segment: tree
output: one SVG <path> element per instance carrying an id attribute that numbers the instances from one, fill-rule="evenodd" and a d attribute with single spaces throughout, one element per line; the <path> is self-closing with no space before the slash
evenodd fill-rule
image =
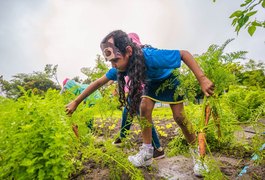
<path id="1" fill-rule="evenodd" d="M 234 26 L 237 33 L 241 30 L 242 27 L 248 28 L 248 33 L 252 36 L 255 32 L 257 27 L 264 28 L 265 28 L 265 21 L 263 20 L 259 20 L 253 15 L 256 15 L 257 12 L 260 11 L 264 13 L 265 5 L 265 0 L 245 0 L 244 3 L 243 3 L 239 6 L 245 9 L 241 10 L 237 10 L 233 12 L 230 16 L 231 19 L 233 19 L 232 24 L 232 26 Z M 213 0 L 214 3 L 217 0 Z M 263 10 L 258 10 L 260 8 Z"/>
<path id="2" fill-rule="evenodd" d="M 56 74 L 56 73 L 57 65 L 56 67 L 53 71 L 49 71 L 46 67 L 48 67 L 47 64 L 44 71 L 46 72 L 34 72 L 30 74 L 20 73 L 17 74 L 12 77 L 14 78 L 9 81 L 4 80 L 3 76 L 0 77 L 0 88 L 3 95 L 4 93 L 6 97 L 15 99 L 21 96 L 23 94 L 22 93 L 19 88 L 20 87 L 24 88 L 26 91 L 31 89 L 34 94 L 44 94 L 49 88 L 56 89 L 60 90 L 60 87 L 51 80 L 52 74 Z M 53 66 L 48 66 L 51 67 Z"/>
<path id="3" fill-rule="evenodd" d="M 88 78 L 82 83 L 86 83 L 88 84 L 94 81 L 102 76 L 107 72 L 109 68 L 107 64 L 105 62 L 104 58 L 103 58 L 99 55 L 97 55 L 95 62 L 96 60 L 96 66 L 92 68 L 88 68 L 86 67 L 81 68 L 81 72 L 87 76 Z"/>
<path id="4" fill-rule="evenodd" d="M 256 63 L 254 60 L 250 59 L 244 66 L 244 68 L 238 76 L 240 77 L 240 83 L 245 86 L 252 87 L 265 88 L 265 64 L 263 63 Z"/>
<path id="5" fill-rule="evenodd" d="M 45 69 L 44 67 L 44 71 L 48 76 L 50 78 L 54 78 L 58 84 L 59 85 L 60 85 L 59 80 L 58 82 L 57 71 L 58 65 L 54 65 L 54 66 L 51 64 L 46 64 Z"/>

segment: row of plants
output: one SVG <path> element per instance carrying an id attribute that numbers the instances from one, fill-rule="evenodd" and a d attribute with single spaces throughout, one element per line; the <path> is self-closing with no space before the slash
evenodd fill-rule
<path id="1" fill-rule="evenodd" d="M 117 107 L 118 103 L 111 97 L 105 97 L 93 107 L 88 108 L 86 104 L 81 105 L 72 117 L 65 116 L 64 106 L 74 95 L 68 94 L 61 96 L 57 90 L 50 90 L 44 96 L 34 95 L 31 91 L 25 92 L 23 96 L 16 101 L 9 99 L 1 98 L 0 108 L 1 112 L 0 122 L 0 149 L 1 179 L 13 178 L 18 179 L 48 179 L 52 178 L 57 179 L 67 179 L 72 175 L 82 171 L 84 162 L 92 161 L 101 166 L 109 168 L 111 176 L 118 178 L 124 173 L 132 177 L 142 179 L 142 172 L 128 164 L 126 152 L 113 146 L 111 142 L 117 132 L 114 128 L 117 126 L 121 112 Z M 220 117 L 222 136 L 218 137 L 216 125 L 213 119 L 209 120 L 206 133 L 207 139 L 207 145 L 210 151 L 227 151 L 234 148 L 244 148 L 245 153 L 252 152 L 260 153 L 257 148 L 263 144 L 263 139 L 257 137 L 261 134 L 258 132 L 253 140 L 252 146 L 234 140 L 234 131 L 242 129 L 241 123 L 238 119 L 238 115 L 234 111 L 238 108 L 242 108 L 241 104 L 245 102 L 245 98 L 239 98 L 234 104 L 228 97 L 234 97 L 235 92 L 231 90 L 219 99 L 218 105 L 221 107 Z M 171 156 L 186 153 L 189 148 L 180 132 L 168 145 L 167 151 L 167 155 Z M 186 114 L 188 118 L 192 120 L 198 133 L 200 129 L 201 115 L 203 104 L 197 104 L 189 103 L 186 108 Z M 259 108 L 253 109 L 248 119 L 248 125 L 257 126 L 258 120 L 264 113 L 264 103 Z M 169 119 L 170 108 L 156 108 L 154 114 L 155 124 L 159 124 L 160 120 Z M 158 132 L 161 137 L 166 137 L 167 129 L 172 128 L 172 122 L 163 127 L 157 126 Z M 72 130 L 72 124 L 78 124 L 79 137 L 77 138 Z M 87 126 L 87 122 L 92 121 L 91 120 L 95 121 L 92 132 Z M 139 134 L 137 128 L 131 131 L 129 138 Z M 251 96 L 252 91 L 247 93 L 246 97 Z M 260 93 L 260 98 L 265 98 L 264 94 Z M 102 141 L 97 140 L 99 136 L 103 137 Z M 250 103 L 250 107 L 256 105 Z M 265 154 L 261 154 L 262 160 Z M 105 102 L 108 98 L 108 104 Z M 125 148 L 134 148 L 131 146 Z"/>
<path id="2" fill-rule="evenodd" d="M 142 175 L 138 169 L 133 167 L 127 160 L 127 156 L 119 149 L 111 145 L 111 141 L 97 141 L 96 135 L 90 132 L 92 130 L 87 127 L 87 121 L 96 118 L 113 122 L 112 111 L 109 107 L 117 107 L 117 104 L 108 106 L 105 110 L 106 102 L 98 103 L 101 108 L 97 106 L 90 108 L 85 104 L 79 108 L 75 114 L 71 117 L 66 116 L 64 107 L 67 101 L 74 97 L 70 94 L 63 96 L 56 90 L 49 90 L 44 96 L 36 95 L 31 91 L 20 90 L 25 94 L 15 101 L 11 99 L 3 98 L 0 99 L 0 169 L 0 179 L 67 179 L 82 170 L 83 163 L 89 160 L 93 161 L 103 167 L 105 166 L 111 169 L 110 174 L 114 179 L 124 173 L 129 177 L 136 179 L 141 179 Z M 77 124 L 79 136 L 78 139 L 73 132 L 72 127 L 73 124 Z M 105 131 L 105 136 L 110 136 Z M 100 127 L 95 127 L 93 128 L 100 129 Z"/>

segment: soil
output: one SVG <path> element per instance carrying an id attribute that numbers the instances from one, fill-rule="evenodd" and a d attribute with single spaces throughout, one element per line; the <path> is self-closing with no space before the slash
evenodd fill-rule
<path id="1" fill-rule="evenodd" d="M 158 160 L 154 160 L 151 168 L 140 168 L 144 175 L 144 179 L 150 180 L 153 179 L 162 179 L 175 180 L 179 179 L 192 180 L 204 179 L 195 176 L 193 172 L 193 161 L 191 157 L 187 157 L 182 155 L 171 157 L 166 157 L 162 159 Z M 218 164 L 221 171 L 224 176 L 228 179 L 265 179 L 265 164 L 260 165 L 258 166 L 253 164 L 251 160 L 251 156 L 243 158 L 240 154 L 238 157 L 236 152 L 234 155 L 217 152 L 211 152 L 214 158 Z M 76 175 L 72 176 L 71 179 L 75 179 L 77 180 L 82 179 L 105 180 L 109 180 L 109 169 L 105 167 L 101 167 L 94 162 L 89 161 L 84 163 L 84 168 L 81 172 Z M 165 129 L 168 135 L 167 137 L 160 137 L 161 144 L 165 147 L 176 135 L 177 131 L 176 132 L 177 127 L 176 123 L 172 123 L 173 127 L 169 129 Z M 245 138 L 247 142 L 254 134 L 250 127 L 245 127 L 243 131 L 236 132 L 235 136 L 239 139 Z M 137 135 L 134 139 L 138 146 L 140 146 L 142 141 L 141 137 Z M 238 176 L 241 171 L 246 165 L 249 165 L 247 172 L 243 174 L 243 176 Z M 120 124 L 115 129 L 113 135 L 119 131 Z M 121 179 L 130 179 L 125 174 Z M 138 127 L 132 126 L 132 129 L 138 129 Z M 162 125 L 163 125 L 163 121 L 157 121 Z"/>

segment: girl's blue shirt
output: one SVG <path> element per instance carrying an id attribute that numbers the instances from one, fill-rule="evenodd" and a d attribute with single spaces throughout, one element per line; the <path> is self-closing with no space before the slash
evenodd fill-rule
<path id="1" fill-rule="evenodd" d="M 145 60 L 146 67 L 147 69 L 146 73 L 147 77 L 147 81 L 153 81 L 162 80 L 166 78 L 171 74 L 173 70 L 180 67 L 181 65 L 181 58 L 180 51 L 178 50 L 167 50 L 159 49 L 148 47 L 143 47 L 142 50 Z M 117 72 L 118 72 L 116 68 L 112 68 L 106 73 L 106 77 L 110 80 L 112 80 L 116 81 L 117 79 Z"/>

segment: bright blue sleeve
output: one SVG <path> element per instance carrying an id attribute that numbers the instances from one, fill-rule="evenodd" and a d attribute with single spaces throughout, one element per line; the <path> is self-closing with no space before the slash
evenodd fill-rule
<path id="1" fill-rule="evenodd" d="M 148 66 L 151 68 L 168 69 L 172 69 L 179 68 L 181 65 L 181 58 L 180 51 L 178 50 L 168 50 L 152 48 L 147 47 L 142 49 L 146 62 L 147 66 Z"/>
<path id="2" fill-rule="evenodd" d="M 112 68 L 106 73 L 106 77 L 110 80 L 117 81 L 117 69 L 116 68 Z"/>

